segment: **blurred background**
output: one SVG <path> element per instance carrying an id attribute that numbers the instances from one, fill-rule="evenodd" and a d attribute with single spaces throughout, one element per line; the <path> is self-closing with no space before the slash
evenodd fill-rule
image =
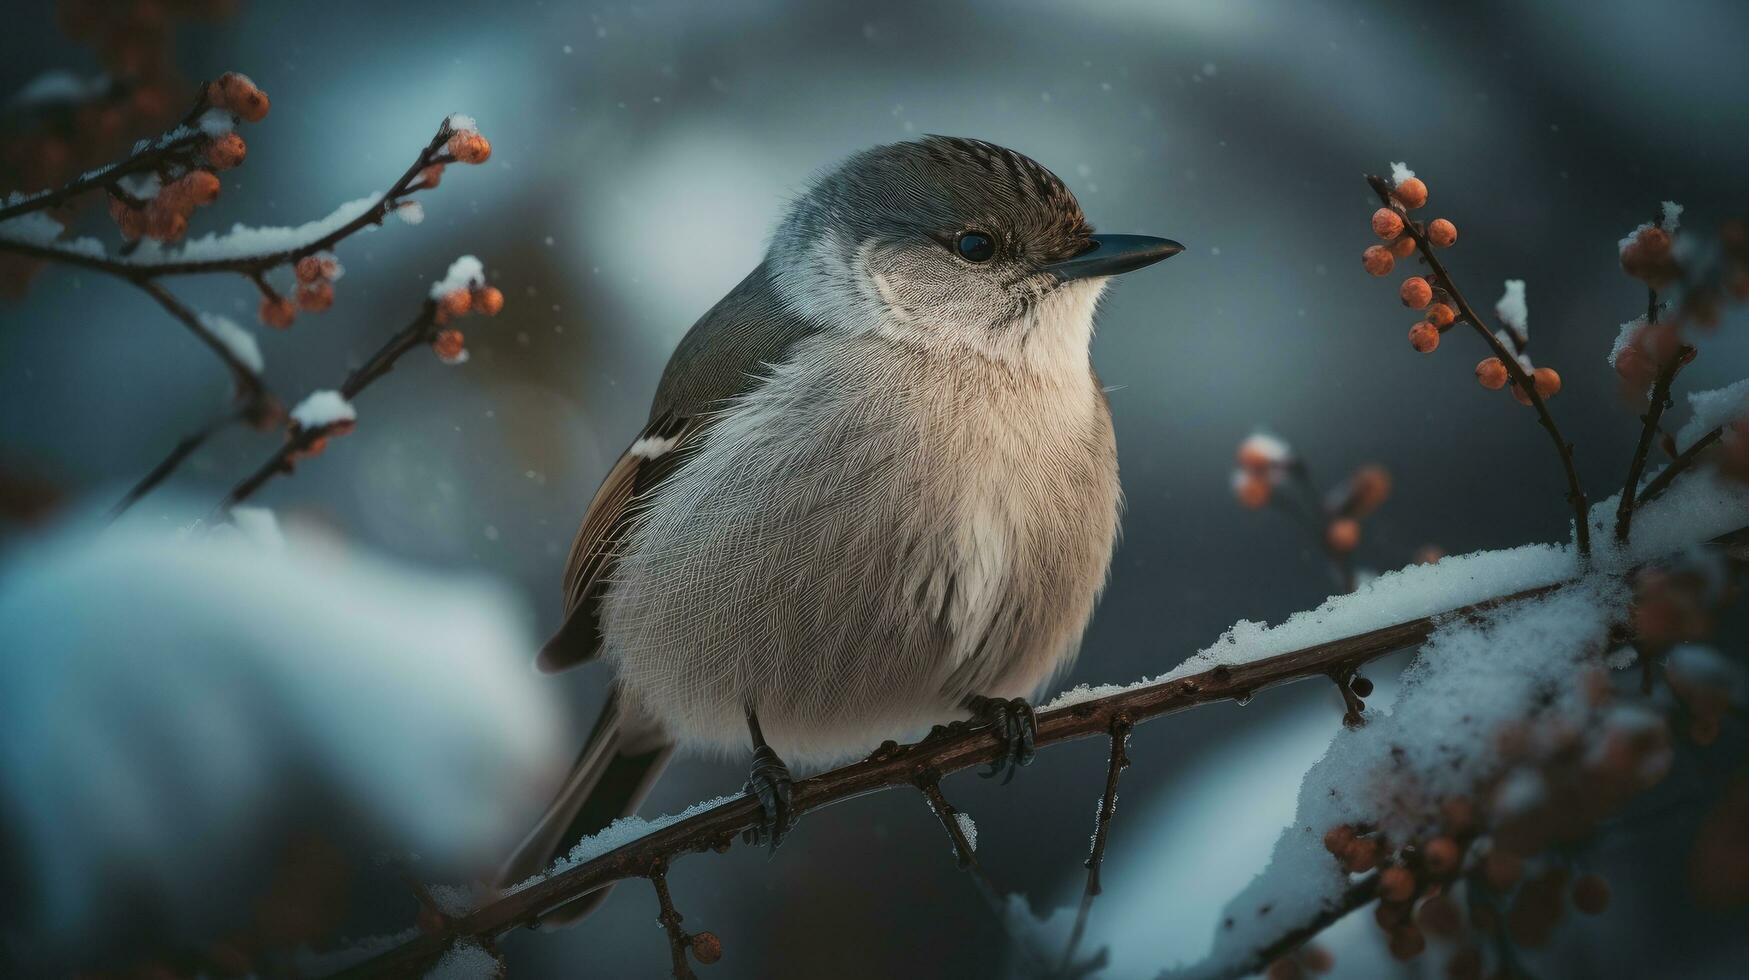
<path id="1" fill-rule="evenodd" d="M 1749 65 L 1739 56 L 1749 8 L 1737 3 L 1034 2 L 424 3 L 239 4 L 228 15 L 177 22 L 173 61 L 189 80 L 244 70 L 273 98 L 272 115 L 247 131 L 250 157 L 195 228 L 301 223 L 394 181 L 447 112 L 472 113 L 495 149 L 487 166 L 450 169 L 418 228 L 396 223 L 345 242 L 335 308 L 278 333 L 254 326 L 255 291 L 233 276 L 172 281 L 178 296 L 257 331 L 272 387 L 290 402 L 339 378 L 410 317 L 454 256 L 475 253 L 509 300 L 500 317 L 465 322 L 472 361 L 459 369 L 416 355 L 358 400 L 359 428 L 257 498 L 283 522 L 426 569 L 495 579 L 527 610 L 531 636 L 557 624 L 565 549 L 599 478 L 641 424 L 665 357 L 692 321 L 756 264 L 778 215 L 814 174 L 858 148 L 930 132 L 980 137 L 1029 153 L 1065 178 L 1100 231 L 1170 235 L 1189 246 L 1174 262 L 1116 283 L 1102 309 L 1093 358 L 1112 395 L 1128 509 L 1110 585 L 1068 683 L 1128 680 L 1167 669 L 1241 619 L 1279 620 L 1331 591 L 1322 555 L 1285 517 L 1238 508 L 1228 487 L 1234 444 L 1260 425 L 1291 441 L 1323 484 L 1374 461 L 1394 474 L 1395 495 L 1367 524 L 1357 563 L 1394 569 L 1426 544 L 1457 552 L 1565 538 L 1561 474 L 1528 413 L 1472 380 L 1479 345 L 1454 333 L 1434 356 L 1414 355 L 1403 337 L 1414 318 L 1358 262 L 1375 202 L 1360 176 L 1405 160 L 1432 188 L 1428 216 L 1451 217 L 1462 235 L 1447 262 L 1473 302 L 1489 311 L 1505 277 L 1527 279 L 1533 355 L 1566 382 L 1554 405 L 1595 498 L 1618 489 L 1638 427 L 1605 360 L 1619 325 L 1644 310 L 1644 289 L 1618 272 L 1615 242 L 1672 198 L 1696 228 L 1749 213 Z M 1001 925 L 978 899 L 920 798 L 889 792 L 812 815 L 773 859 L 752 848 L 679 861 L 670 879 L 688 927 L 721 935 L 727 954 L 706 976 L 974 977 L 1002 971 Z M 1340 723 L 1336 694 L 1319 684 L 1198 711 L 1137 730 L 1090 942 L 1111 944 L 1114 976 L 1145 976 L 1206 951 L 1222 904 L 1256 872 L 1292 810 L 1298 779 Z M 0 466 L 11 492 L 68 508 L 106 504 L 227 403 L 229 380 L 210 354 L 136 290 L 98 275 L 50 268 L 0 312 Z M 1747 951 L 1744 911 L 1698 910 L 1687 897 L 1687 851 L 1699 809 L 1596 849 L 1619 898 L 1602 919 L 1570 924 L 1538 969 L 1547 975 L 1725 976 Z M 979 855 L 993 879 L 1044 912 L 1076 902 L 1105 753 L 1094 741 L 1051 751 L 1005 789 L 962 774 L 944 788 L 979 824 Z M 512 976 L 662 976 L 667 953 L 649 887 L 633 881 L 580 929 L 506 940 Z M 178 500 L 213 501 L 272 450 L 278 437 L 232 428 L 199 453 L 135 519 L 175 523 Z M 90 48 L 66 38 L 49 3 L 9 12 L 0 91 L 16 92 L 47 69 L 99 70 Z M 672 769 L 645 808 L 652 815 L 740 788 L 745 760 L 686 759 Z M 1711 336 L 1681 387 L 1715 388 L 1746 373 L 1749 335 L 1737 322 Z M 588 728 L 608 677 L 598 665 L 546 681 L 576 739 Z M 351 933 L 393 931 L 412 921 L 412 898 L 387 889 L 349 907 Z M 1342 976 L 1387 974 L 1371 927 L 1333 934 Z M 0 547 L 20 548 L 34 531 L 14 520 Z M 1374 672 L 1383 705 L 1394 660 Z"/>

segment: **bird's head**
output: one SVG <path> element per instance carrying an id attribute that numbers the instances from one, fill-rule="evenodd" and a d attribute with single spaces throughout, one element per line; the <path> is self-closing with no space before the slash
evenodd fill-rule
<path id="1" fill-rule="evenodd" d="M 1013 150 L 978 140 L 932 136 L 860 152 L 826 175 L 797 200 L 773 240 L 769 261 L 774 281 L 787 302 L 805 316 L 846 329 L 877 329 L 909 342 L 966 346 L 1003 357 L 1034 347 L 1086 347 L 1095 303 L 1110 276 L 1149 265 L 1183 250 L 1175 241 L 1152 237 L 1094 234 L 1073 194 L 1059 178 L 1037 162 Z"/>

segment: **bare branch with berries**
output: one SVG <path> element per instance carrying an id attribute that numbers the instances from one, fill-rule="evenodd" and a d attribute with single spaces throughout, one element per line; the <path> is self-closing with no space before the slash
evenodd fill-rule
<path id="1" fill-rule="evenodd" d="M 1407 219 L 1407 212 L 1424 206 L 1429 198 L 1426 184 L 1416 176 L 1405 176 L 1393 183 L 1372 174 L 1365 179 L 1381 200 L 1381 208 L 1373 214 L 1373 231 L 1390 242 L 1388 246 L 1372 245 L 1363 253 L 1363 265 L 1371 275 L 1382 276 L 1390 274 L 1396 259 L 1418 253 L 1432 276 L 1409 278 L 1400 290 L 1404 304 L 1429 313 L 1410 329 L 1410 344 L 1418 351 L 1429 354 L 1439 346 L 1440 335 L 1458 321 L 1468 323 L 1491 349 L 1494 357 L 1478 366 L 1476 375 L 1485 388 L 1503 387 L 1509 379 L 1515 399 L 1532 407 L 1556 447 L 1567 485 L 1567 500 L 1574 514 L 1575 542 L 1582 557 L 1591 551 L 1587 499 L 1575 467 L 1572 444 L 1564 438 L 1545 402 L 1560 390 L 1560 376 L 1551 368 L 1529 368 L 1523 359 L 1529 336 L 1514 326 L 1506 341 L 1488 328 L 1458 288 L 1435 252 L 1435 245 L 1445 247 L 1456 243 L 1456 228 L 1448 219 L 1436 219 L 1426 225 Z"/>
<path id="2" fill-rule="evenodd" d="M 486 283 L 480 263 L 469 255 L 455 261 L 448 275 L 438 283 L 413 320 L 389 338 L 363 364 L 349 373 L 337 390 L 314 393 L 290 412 L 290 424 L 284 443 L 252 473 L 234 486 L 219 506 L 221 513 L 251 497 L 274 477 L 293 472 L 298 461 L 321 454 L 331 438 L 349 434 L 356 426 L 356 416 L 350 402 L 369 386 L 389 373 L 403 356 L 420 346 L 430 346 L 439 359 L 451 364 L 460 364 L 467 358 L 459 330 L 446 326 L 454 317 L 474 312 L 492 316 L 503 308 L 502 292 Z"/>
<path id="3" fill-rule="evenodd" d="M 405 172 L 384 193 L 337 212 L 303 237 L 245 229 L 165 253 L 160 248 L 184 239 L 195 210 L 215 202 L 222 188 L 218 173 L 242 164 L 248 148 L 234 125 L 263 120 L 270 109 L 269 97 L 246 76 L 232 72 L 205 86 L 180 125 L 158 139 L 142 142 L 130 156 L 51 191 L 18 199 L 0 212 L 0 252 L 104 272 L 140 288 L 217 355 L 233 377 L 238 409 L 185 437 L 115 505 L 111 513 L 117 516 L 161 483 L 218 431 L 235 420 L 263 429 L 279 424 L 285 412 L 260 375 L 258 354 L 246 357 L 235 336 L 241 329 L 194 312 L 157 281 L 176 274 L 233 273 L 244 277 L 260 292 L 259 320 L 273 329 L 289 329 L 299 312 L 320 313 L 331 308 L 343 269 L 332 249 L 352 234 L 416 207 L 413 194 L 438 186 L 447 163 L 479 164 L 490 158 L 491 146 L 468 116 L 447 117 Z M 434 328 L 473 309 L 494 314 L 504 301 L 497 289 L 453 289 L 429 303 L 423 325 L 396 335 L 410 343 L 429 342 L 445 362 L 458 363 L 467 356 L 460 331 Z M 98 189 L 108 192 L 110 213 L 126 245 L 112 257 L 96 239 L 60 240 L 61 227 L 46 214 Z M 281 466 L 323 444 L 328 434 L 298 430 L 282 450 Z M 291 295 L 283 295 L 268 282 L 268 273 L 289 264 L 295 276 Z M 374 359 L 367 367 L 385 372 L 391 360 Z M 146 240 L 154 243 L 151 254 L 141 254 Z"/>

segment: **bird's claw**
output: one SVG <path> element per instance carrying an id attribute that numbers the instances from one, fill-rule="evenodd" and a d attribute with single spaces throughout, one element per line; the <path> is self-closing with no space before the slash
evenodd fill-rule
<path id="1" fill-rule="evenodd" d="M 976 719 L 990 725 L 1004 746 L 1002 753 L 981 776 L 987 779 L 1004 773 L 1003 784 L 1010 782 L 1018 768 L 1030 765 L 1036 752 L 1037 723 L 1034 708 L 1023 698 L 1004 699 L 973 696 L 966 700 L 966 707 Z"/>
<path id="2" fill-rule="evenodd" d="M 761 806 L 762 814 L 759 824 L 743 832 L 743 841 L 752 844 L 768 843 L 774 853 L 795 822 L 792 807 L 792 777 L 786 765 L 769 746 L 761 745 L 755 748 L 749 779 L 743 790 L 755 797 Z"/>

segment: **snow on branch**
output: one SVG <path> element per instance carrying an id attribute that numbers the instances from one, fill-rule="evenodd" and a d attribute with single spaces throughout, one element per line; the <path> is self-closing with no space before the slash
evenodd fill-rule
<path id="1" fill-rule="evenodd" d="M 1626 576 L 1634 565 L 1713 537 L 1749 543 L 1749 489 L 1715 478 L 1684 482 L 1656 510 L 1668 512 L 1666 533 L 1635 542 L 1635 550 L 1608 554 L 1583 573 L 1572 547 L 1538 546 L 1452 557 L 1388 574 L 1274 627 L 1244 622 L 1167 674 L 1132 684 L 1077 688 L 1042 706 L 1037 717 L 1039 749 L 1082 738 L 1109 735 L 1117 724 L 1132 725 L 1209 703 L 1249 699 L 1263 689 L 1307 678 L 1347 676 L 1373 659 L 1438 638 L 1422 659 L 1456 658 L 1452 671 L 1422 668 L 1427 699 L 1451 699 L 1439 707 L 1442 717 L 1475 705 L 1472 700 L 1516 692 L 1499 706 L 1521 705 L 1534 680 L 1566 667 L 1600 632 L 1589 620 L 1572 638 L 1562 632 L 1596 611 L 1623 612 Z M 399 976 L 432 963 L 456 942 L 491 943 L 513 929 L 537 923 L 544 913 L 614 881 L 647 875 L 685 854 L 727 848 L 759 819 L 759 803 L 745 794 L 697 805 L 680 815 L 650 821 L 627 818 L 582 842 L 553 868 L 476 907 L 454 906 L 432 930 L 341 973 L 348 977 Z M 798 815 L 874 791 L 904 787 L 991 762 L 1002 752 L 1002 739 L 988 729 L 949 728 L 910 746 L 887 742 L 867 760 L 797 782 L 792 802 Z M 1486 676 L 1466 680 L 1458 665 L 1485 666 L 1498 656 L 1470 635 L 1488 636 L 1513 623 L 1531 628 L 1534 640 L 1554 642 L 1561 653 L 1535 669 L 1529 682 L 1494 686 Z M 1297 868 L 1318 890 L 1282 911 L 1321 917 L 1329 900 L 1345 895 L 1337 868 L 1313 837 L 1310 852 L 1296 842 L 1282 866 Z M 1365 728 L 1343 737 L 1381 744 L 1414 721 L 1406 714 L 1377 736 Z M 1361 805 L 1351 800 L 1316 815 L 1346 818 Z M 1350 771 L 1333 762 L 1317 776 L 1335 779 Z M 1431 757 L 1440 754 L 1431 732 L 1420 740 Z M 1283 928 L 1305 924 L 1284 913 L 1272 921 Z M 1260 929 L 1248 935 L 1256 945 L 1269 939 Z M 1415 825 L 1407 813 L 1391 826 Z M 1235 952 L 1231 962 L 1256 960 Z M 1485 768 L 1479 756 L 1471 771 Z"/>
<path id="2" fill-rule="evenodd" d="M 426 345 L 445 363 L 460 363 L 466 352 L 461 331 L 446 325 L 456 317 L 476 312 L 492 316 L 503 308 L 501 291 L 487 284 L 481 262 L 470 255 L 457 259 L 440 285 L 454 286 L 446 291 L 433 290 L 433 297 L 424 301 L 417 315 L 404 327 L 388 338 L 362 365 L 348 374 L 337 389 L 312 392 L 291 411 L 285 442 L 250 475 L 234 486 L 219 507 L 224 511 L 249 498 L 275 476 L 291 473 L 299 461 L 323 453 L 330 438 L 353 432 L 359 416 L 351 401 L 377 380 L 389 373 L 404 354 Z M 456 269 L 463 269 L 466 275 L 458 278 Z"/>
<path id="3" fill-rule="evenodd" d="M 265 430 L 281 424 L 285 411 L 262 377 L 264 363 L 256 340 L 230 319 L 192 310 L 157 281 L 164 276 L 232 272 L 248 280 L 260 294 L 259 321 L 272 328 L 289 329 L 299 312 L 321 313 L 331 308 L 343 269 L 331 249 L 356 232 L 380 226 L 390 212 L 410 217 L 414 193 L 438 186 L 448 163 L 485 163 L 492 148 L 470 116 L 447 116 L 404 173 L 385 191 L 342 204 L 324 217 L 295 227 L 252 227 L 243 225 L 184 242 L 194 212 L 216 200 L 222 189 L 219 173 L 243 164 L 248 148 L 235 125 L 262 120 L 269 112 L 269 99 L 249 77 L 233 71 L 204 86 L 182 123 L 159 137 L 140 141 L 124 160 L 89 172 L 56 190 L 27 196 L 14 194 L 0 211 L 0 249 L 37 263 L 54 262 L 101 271 L 137 286 L 212 350 L 232 375 L 238 403 L 236 411 L 184 438 L 117 503 L 111 514 L 120 514 L 166 479 L 213 434 L 234 420 Z M 503 304 L 501 292 L 486 285 L 481 264 L 470 256 L 466 288 L 448 290 L 422 317 L 423 322 L 399 335 L 409 346 L 428 341 L 446 363 L 463 363 L 467 355 L 460 331 L 431 328 L 474 310 L 494 314 Z M 102 190 L 124 243 L 113 257 L 95 237 L 61 240 L 62 226 L 51 214 L 82 195 Z M 295 425 L 289 454 L 274 472 L 287 470 L 293 457 L 318 451 L 338 425 Z M 295 285 L 289 297 L 270 284 L 267 275 L 282 266 L 292 266 Z M 399 353 L 372 361 L 373 370 L 380 375 Z"/>

